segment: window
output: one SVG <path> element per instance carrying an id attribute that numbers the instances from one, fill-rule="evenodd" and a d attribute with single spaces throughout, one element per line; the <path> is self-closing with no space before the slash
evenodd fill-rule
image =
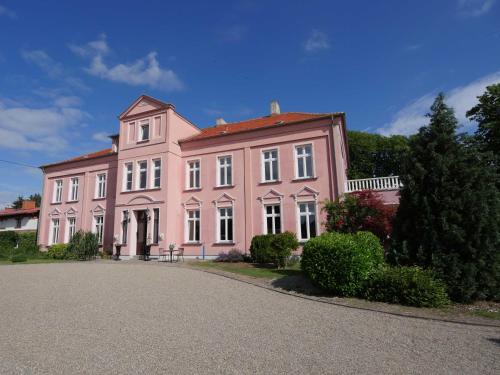
<path id="1" fill-rule="evenodd" d="M 106 195 L 106 174 L 104 173 L 100 174 L 98 174 L 96 180 L 96 198 L 104 198 Z"/>
<path id="2" fill-rule="evenodd" d="M 196 243 L 200 241 L 200 211 L 198 210 L 188 210 L 187 213 L 187 242 L 192 242 Z"/>
<path id="3" fill-rule="evenodd" d="M 189 161 L 188 164 L 188 181 L 187 185 L 189 189 L 201 188 L 200 187 L 200 162 L 201 161 L 198 160 L 194 161 Z"/>
<path id="4" fill-rule="evenodd" d="M 54 185 L 54 189 L 53 202 L 56 203 L 60 203 L 62 200 L 62 193 L 63 181 L 59 179 L 60 180 L 55 180 Z"/>
<path id="5" fill-rule="evenodd" d="M 158 244 L 159 236 L 159 214 L 160 216 L 159 208 L 154 208 L 153 211 L 154 218 L 153 233 L 153 242 L 154 244 Z"/>
<path id="6" fill-rule="evenodd" d="M 312 145 L 304 145 L 296 147 L 296 178 L 309 178 L 313 177 L 313 162 L 312 149 Z"/>
<path id="7" fill-rule="evenodd" d="M 281 208 L 279 204 L 275 204 L 271 205 L 264 205 L 265 212 L 266 230 L 266 234 L 276 234 L 281 233 Z"/>
<path id="8" fill-rule="evenodd" d="M 219 185 L 217 186 L 228 186 L 232 185 L 232 158 L 233 157 L 229 156 L 218 157 L 218 179 Z"/>
<path id="9" fill-rule="evenodd" d="M 299 209 L 300 236 L 300 240 L 308 240 L 308 239 L 316 236 L 316 204 L 313 202 L 309 202 L 305 203 L 298 203 Z"/>
<path id="10" fill-rule="evenodd" d="M 262 152 L 263 168 L 262 173 L 262 177 L 264 182 L 276 181 L 279 179 L 278 170 L 278 150 L 267 150 Z"/>
<path id="11" fill-rule="evenodd" d="M 138 177 L 139 179 L 138 183 L 139 189 L 146 189 L 147 185 L 147 161 L 140 161 L 139 163 L 138 161 L 139 173 Z"/>
<path id="12" fill-rule="evenodd" d="M 124 167 L 124 190 L 126 191 L 130 191 L 132 190 L 133 172 L 133 167 L 132 163 L 126 163 Z"/>
<path id="13" fill-rule="evenodd" d="M 233 242 L 233 208 L 219 208 L 219 219 L 218 242 Z"/>
<path id="14" fill-rule="evenodd" d="M 122 241 L 121 243 L 123 244 L 127 244 L 128 230 L 129 216 L 129 212 L 125 210 L 122 214 Z"/>
<path id="15" fill-rule="evenodd" d="M 94 217 L 95 229 L 94 233 L 96 234 L 98 241 L 99 244 L 102 244 L 103 240 L 103 232 L 104 220 L 104 216 L 100 215 Z"/>
<path id="16" fill-rule="evenodd" d="M 16 228 L 21 228 L 22 224 L 22 218 L 18 217 L 17 219 L 16 217 Z"/>
<path id="17" fill-rule="evenodd" d="M 59 219 L 52 219 L 52 228 L 51 239 L 50 244 L 54 244 L 58 243 L 59 235 Z"/>
<path id="18" fill-rule="evenodd" d="M 78 199 L 78 187 L 79 181 L 78 177 L 75 177 L 70 179 L 70 191 L 69 200 L 72 201 L 77 201 Z"/>
<path id="19" fill-rule="evenodd" d="M 161 159 L 155 159 L 157 160 L 153 160 L 153 187 L 155 188 L 159 188 L 161 183 Z"/>
<path id="20" fill-rule="evenodd" d="M 139 141 L 145 141 L 149 140 L 149 132 L 150 128 L 149 127 L 149 121 L 147 120 L 143 121 L 138 125 L 140 126 L 139 131 Z"/>
<path id="21" fill-rule="evenodd" d="M 69 217 L 68 220 L 68 235 L 67 240 L 68 242 L 71 240 L 75 233 L 76 229 L 76 218 L 74 217 Z"/>

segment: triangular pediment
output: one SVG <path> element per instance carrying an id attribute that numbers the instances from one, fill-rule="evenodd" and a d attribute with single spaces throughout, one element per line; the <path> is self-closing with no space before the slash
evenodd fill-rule
<path id="1" fill-rule="evenodd" d="M 295 199 L 304 198 L 311 198 L 316 199 L 316 198 L 319 194 L 319 192 L 310 187 L 306 186 L 305 186 L 302 188 L 294 194 L 293 195 Z"/>
<path id="2" fill-rule="evenodd" d="M 91 209 L 91 212 L 95 214 L 98 213 L 104 213 L 105 209 L 102 205 L 98 204 Z"/>
<path id="3" fill-rule="evenodd" d="M 61 215 L 62 212 L 57 208 L 54 208 L 49 214 L 49 216 L 57 216 Z"/>
<path id="4" fill-rule="evenodd" d="M 159 110 L 170 108 L 174 108 L 172 104 L 166 103 L 146 95 L 142 95 L 132 103 L 118 118 L 123 119 L 127 117 L 132 116 L 138 115 L 142 113 L 148 113 L 153 112 Z"/>
<path id="5" fill-rule="evenodd" d="M 66 215 L 68 216 L 72 216 L 77 214 L 77 210 L 74 208 L 72 207 L 66 211 Z"/>
<path id="6" fill-rule="evenodd" d="M 191 196 L 188 200 L 186 200 L 183 204 L 184 207 L 189 209 L 190 208 L 197 208 L 201 207 L 202 201 L 195 196 Z"/>
<path id="7" fill-rule="evenodd" d="M 264 203 L 279 203 L 281 200 L 283 196 L 283 194 L 282 194 L 277 191 L 273 189 L 270 189 L 267 193 L 260 197 L 258 199 Z"/>
<path id="8" fill-rule="evenodd" d="M 226 193 L 224 193 L 221 195 L 215 200 L 213 202 L 217 204 L 230 203 L 232 203 L 235 199 L 228 194 Z"/>

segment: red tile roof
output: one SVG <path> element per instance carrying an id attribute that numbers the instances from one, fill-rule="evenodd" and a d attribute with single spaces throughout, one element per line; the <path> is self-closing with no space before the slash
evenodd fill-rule
<path id="1" fill-rule="evenodd" d="M 70 159 L 41 166 L 41 168 L 62 164 L 86 160 L 96 158 L 107 156 L 115 154 L 115 152 L 113 152 L 111 148 L 110 148 L 98 151 L 75 157 Z"/>
<path id="2" fill-rule="evenodd" d="M 39 213 L 39 208 L 27 209 L 20 209 L 6 208 L 2 210 L 0 210 L 0 216 L 4 217 L 7 216 L 19 216 L 34 215 Z"/>
<path id="3" fill-rule="evenodd" d="M 179 141 L 181 142 L 185 142 L 220 136 L 238 133 L 270 127 L 279 126 L 302 122 L 310 121 L 329 117 L 337 115 L 343 115 L 343 113 L 321 113 L 317 114 L 297 112 L 290 112 L 280 114 L 267 116 L 238 122 L 223 124 L 201 129 L 201 133 Z"/>

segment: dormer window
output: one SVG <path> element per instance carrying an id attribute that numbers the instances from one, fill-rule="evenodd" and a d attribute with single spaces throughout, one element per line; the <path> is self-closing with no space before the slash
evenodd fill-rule
<path id="1" fill-rule="evenodd" d="M 140 122 L 139 123 L 139 141 L 145 141 L 149 140 L 150 130 L 149 120 L 145 120 Z"/>

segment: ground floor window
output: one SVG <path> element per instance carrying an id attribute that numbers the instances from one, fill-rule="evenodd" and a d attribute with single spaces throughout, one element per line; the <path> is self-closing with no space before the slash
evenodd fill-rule
<path id="1" fill-rule="evenodd" d="M 233 208 L 219 208 L 218 211 L 219 220 L 218 221 L 218 242 L 233 242 Z"/>
<path id="2" fill-rule="evenodd" d="M 95 230 L 94 233 L 96 234 L 98 241 L 99 245 L 103 243 L 103 232 L 104 220 L 104 216 L 100 215 L 94 217 L 95 226 Z"/>
<path id="3" fill-rule="evenodd" d="M 71 240 L 75 233 L 76 229 L 76 219 L 75 217 L 72 217 L 68 218 L 68 239 L 67 237 L 68 242 Z"/>
<path id="4" fill-rule="evenodd" d="M 199 242 L 200 240 L 200 211 L 198 210 L 188 210 L 187 213 L 187 242 Z"/>
<path id="5" fill-rule="evenodd" d="M 274 204 L 270 205 L 264 205 L 265 212 L 266 234 L 276 234 L 281 233 L 281 208 L 279 204 Z"/>
<path id="6" fill-rule="evenodd" d="M 307 240 L 317 235 L 317 231 L 316 229 L 317 225 L 316 216 L 316 206 L 315 202 L 307 202 L 298 204 L 299 212 L 300 234 L 300 240 Z"/>
<path id="7" fill-rule="evenodd" d="M 52 223 L 51 242 L 49 243 L 54 244 L 58 243 L 59 237 L 59 219 L 52 219 Z"/>
<path id="8" fill-rule="evenodd" d="M 159 214 L 160 216 L 159 208 L 154 208 L 153 211 L 154 218 L 153 233 L 153 242 L 154 244 L 158 244 L 159 238 Z"/>
<path id="9" fill-rule="evenodd" d="M 122 224 L 121 222 L 122 228 L 122 239 L 121 243 L 123 244 L 127 244 L 128 233 L 129 213 L 126 209 L 122 214 Z"/>

